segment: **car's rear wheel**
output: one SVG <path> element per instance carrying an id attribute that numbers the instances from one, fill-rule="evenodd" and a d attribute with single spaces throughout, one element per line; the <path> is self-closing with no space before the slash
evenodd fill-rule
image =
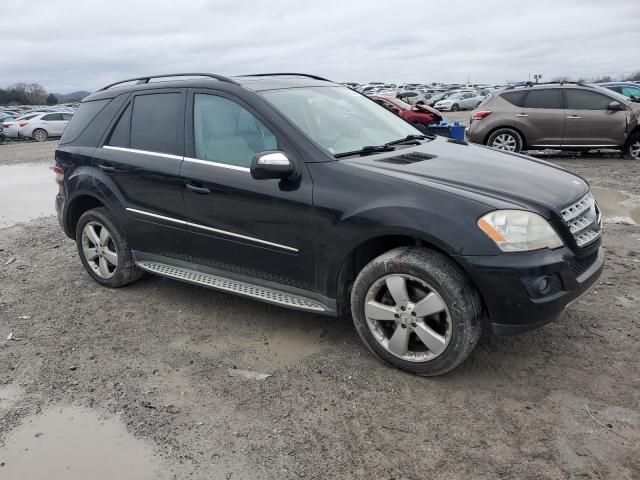
<path id="1" fill-rule="evenodd" d="M 636 133 L 630 137 L 626 144 L 624 149 L 624 153 L 625 157 L 631 160 L 640 160 L 640 133 Z"/>
<path id="2" fill-rule="evenodd" d="M 80 217 L 76 229 L 76 242 L 79 255 L 85 268 L 95 281 L 105 286 L 113 288 L 121 287 L 138 279 L 143 272 L 136 267 L 131 251 L 123 233 L 115 219 L 106 208 L 96 208 L 86 212 Z"/>
<path id="3" fill-rule="evenodd" d="M 416 374 L 428 376 L 440 375 L 454 368 L 467 358 L 479 340 L 481 329 L 481 304 L 478 294 L 464 273 L 444 255 L 426 248 L 404 247 L 389 251 L 373 260 L 362 270 L 356 279 L 351 293 L 351 308 L 355 326 L 365 345 L 378 357 L 390 365 Z"/>
<path id="4" fill-rule="evenodd" d="M 460 110 L 458 109 L 460 109 L 458 104 L 453 104 L 451 108 L 451 111 L 455 112 Z"/>
<path id="5" fill-rule="evenodd" d="M 43 142 L 47 140 L 48 138 L 48 133 L 43 129 L 36 129 L 32 134 L 32 138 L 39 142 Z"/>
<path id="6" fill-rule="evenodd" d="M 494 131 L 489 137 L 487 141 L 487 145 L 494 148 L 510 152 L 520 152 L 523 146 L 523 142 L 521 137 L 514 129 L 504 128 Z"/>

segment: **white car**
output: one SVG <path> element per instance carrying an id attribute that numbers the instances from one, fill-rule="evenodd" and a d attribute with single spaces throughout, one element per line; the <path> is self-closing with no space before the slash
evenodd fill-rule
<path id="1" fill-rule="evenodd" d="M 7 138 L 19 138 L 19 131 L 21 127 L 27 124 L 27 121 L 46 112 L 29 112 L 12 119 L 3 121 L 2 125 L 4 128 L 4 132 Z"/>
<path id="2" fill-rule="evenodd" d="M 53 112 L 49 113 L 42 113 L 37 115 L 26 122 L 19 130 L 19 135 L 25 137 L 32 138 L 39 142 L 43 142 L 52 137 L 61 137 L 63 132 L 72 116 L 72 113 L 62 112 Z"/>
<path id="3" fill-rule="evenodd" d="M 477 93 L 469 92 L 458 92 L 446 97 L 446 98 L 435 103 L 435 109 L 442 111 L 454 111 L 470 109 L 471 110 L 475 109 L 485 98 Z"/>

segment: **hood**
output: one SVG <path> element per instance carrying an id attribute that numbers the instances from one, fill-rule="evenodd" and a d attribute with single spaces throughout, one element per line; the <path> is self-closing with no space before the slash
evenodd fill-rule
<path id="1" fill-rule="evenodd" d="M 505 203 L 517 208 L 559 210 L 572 203 L 588 192 L 589 186 L 585 180 L 561 168 L 544 161 L 523 155 L 501 152 L 490 148 L 438 137 L 436 139 L 413 148 L 400 149 L 393 152 L 341 161 L 351 165 L 414 182 L 427 184 L 436 188 L 441 187 L 473 198 L 496 208 L 506 208 Z M 418 154 L 413 158 L 420 158 L 420 154 L 425 154 L 424 159 L 406 164 L 398 164 L 398 159 L 392 163 L 384 160 L 412 153 Z"/>
<path id="2" fill-rule="evenodd" d="M 416 104 L 415 106 L 414 104 L 414 109 L 420 111 L 436 115 L 442 117 L 442 113 L 437 110 L 434 108 L 424 104 Z"/>

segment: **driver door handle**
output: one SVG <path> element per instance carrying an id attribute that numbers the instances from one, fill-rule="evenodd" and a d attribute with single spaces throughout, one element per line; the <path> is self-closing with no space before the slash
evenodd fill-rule
<path id="1" fill-rule="evenodd" d="M 192 192 L 198 194 L 203 195 L 207 195 L 211 193 L 210 189 L 203 187 L 191 184 L 185 184 L 186 188 Z"/>
<path id="2" fill-rule="evenodd" d="M 528 114 L 520 113 L 519 113 L 514 116 L 518 117 L 528 117 Z"/>
<path id="3" fill-rule="evenodd" d="M 575 115 L 570 115 L 565 118 L 569 119 L 581 119 L 582 117 Z"/>

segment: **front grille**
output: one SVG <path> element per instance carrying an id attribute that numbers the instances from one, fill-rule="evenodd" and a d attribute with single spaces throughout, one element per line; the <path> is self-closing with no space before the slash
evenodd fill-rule
<path id="1" fill-rule="evenodd" d="M 566 207 L 561 212 L 563 219 L 569 228 L 575 240 L 578 247 L 584 247 L 596 240 L 601 236 L 601 212 L 593 196 L 590 192 L 578 201 Z"/>
<path id="2" fill-rule="evenodd" d="M 579 258 L 575 257 L 569 260 L 570 267 L 574 274 L 578 277 L 588 270 L 596 261 L 598 257 L 598 251 L 596 251 L 583 258 Z"/>

